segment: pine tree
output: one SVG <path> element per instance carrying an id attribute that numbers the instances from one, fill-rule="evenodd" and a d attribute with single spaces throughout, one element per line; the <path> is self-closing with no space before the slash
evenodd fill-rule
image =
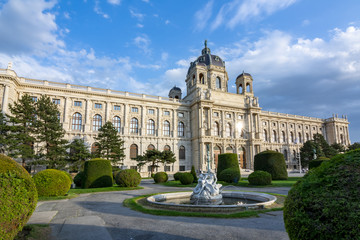
<path id="1" fill-rule="evenodd" d="M 84 165 L 85 161 L 89 159 L 91 156 L 90 152 L 83 139 L 75 139 L 69 144 L 68 145 L 69 153 L 67 159 L 67 160 L 70 165 L 70 171 L 78 171 L 82 170 Z"/>
<path id="2" fill-rule="evenodd" d="M 37 121 L 36 122 L 36 133 L 37 139 L 36 139 L 39 144 L 38 155 L 37 153 L 38 159 L 37 163 L 46 165 L 49 168 L 62 169 L 67 163 L 65 159 L 66 155 L 67 155 L 66 148 L 67 141 L 63 138 L 65 134 L 65 130 L 63 129 L 59 119 L 60 113 L 58 109 L 56 104 L 52 103 L 50 97 L 43 95 L 36 104 Z"/>
<path id="3" fill-rule="evenodd" d="M 136 165 L 140 167 L 140 168 L 146 164 L 150 164 L 151 169 L 151 173 L 153 173 L 155 168 L 159 167 L 159 163 L 166 164 L 170 164 L 175 162 L 176 160 L 175 155 L 172 151 L 166 150 L 162 152 L 158 150 L 154 149 L 150 150 L 148 150 L 143 154 L 145 155 L 139 155 L 135 160 L 139 163 Z"/>
<path id="4" fill-rule="evenodd" d="M 18 101 L 13 104 L 9 104 L 10 115 L 7 115 L 8 119 L 9 127 L 9 134 L 6 142 L 8 150 L 9 151 L 8 155 L 15 158 L 20 158 L 22 162 L 22 166 L 25 167 L 28 162 L 32 161 L 35 157 L 34 147 L 35 139 L 35 134 L 34 136 L 36 119 L 35 107 L 35 103 L 29 95 L 25 94 Z"/>
<path id="5" fill-rule="evenodd" d="M 7 152 L 8 146 L 8 142 L 7 144 L 9 132 L 9 127 L 7 124 L 7 120 L 3 113 L 1 111 L 0 113 L 0 153 L 4 153 Z"/>
<path id="6" fill-rule="evenodd" d="M 111 161 L 113 165 L 117 165 L 124 160 L 125 155 L 124 152 L 124 148 L 123 146 L 124 142 L 121 138 L 116 129 L 110 121 L 104 124 L 98 131 L 99 131 L 98 136 L 94 138 L 98 142 L 98 147 L 96 151 L 96 155 L 104 158 Z"/>

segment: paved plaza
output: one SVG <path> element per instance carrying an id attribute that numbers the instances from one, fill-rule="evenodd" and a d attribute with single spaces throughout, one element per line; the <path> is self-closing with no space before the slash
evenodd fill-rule
<path id="1" fill-rule="evenodd" d="M 124 199 L 151 193 L 164 192 L 193 190 L 190 188 L 177 188 L 154 184 L 152 179 L 142 180 L 141 186 L 145 189 L 130 191 L 124 191 L 89 194 L 83 194 L 78 198 L 54 201 L 39 202 L 36 210 L 28 223 L 50 223 L 52 230 L 53 239 L 62 240 L 84 239 L 88 240 L 135 239 L 133 240 L 150 239 L 159 240 L 164 239 L 168 240 L 173 239 L 277 239 L 289 239 L 284 227 L 282 211 L 261 214 L 260 217 L 233 219 L 186 217 L 158 216 L 145 214 L 131 210 L 123 206 Z M 283 194 L 287 194 L 289 188 L 250 188 L 232 187 L 228 190 L 241 190 L 248 191 L 269 192 Z"/>

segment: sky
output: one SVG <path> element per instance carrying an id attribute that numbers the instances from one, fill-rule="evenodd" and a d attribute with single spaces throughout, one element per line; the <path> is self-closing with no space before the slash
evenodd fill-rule
<path id="1" fill-rule="evenodd" d="M 360 4 L 359 0 L 202 0 L 193 1 L 185 0 L 78 0 L 74 1 L 14 0 L 0 0 L 0 68 L 6 68 L 10 61 L 13 65 L 13 70 L 20 76 L 24 77 L 162 96 L 167 96 L 170 89 L 176 85 L 186 94 L 185 81 L 187 70 L 191 62 L 200 55 L 206 38 L 211 52 L 224 60 L 229 77 L 229 92 L 235 92 L 235 78 L 244 71 L 252 75 L 254 92 L 263 110 L 322 118 L 328 118 L 335 114 L 347 116 L 350 123 L 349 127 L 351 142 L 360 142 Z"/>

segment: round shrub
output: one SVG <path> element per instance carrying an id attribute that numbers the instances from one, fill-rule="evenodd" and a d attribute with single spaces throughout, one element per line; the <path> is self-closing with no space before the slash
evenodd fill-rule
<path id="1" fill-rule="evenodd" d="M 274 151 L 268 150 L 269 151 L 264 151 L 259 153 L 255 155 L 254 162 L 254 171 L 259 171 L 257 170 L 265 171 L 271 174 L 272 178 L 272 180 L 285 180 L 288 178 L 284 156 L 282 153 Z"/>
<path id="2" fill-rule="evenodd" d="M 71 175 L 69 175 L 71 174 L 65 171 L 63 171 L 68 177 L 70 180 L 72 184 L 73 182 L 73 180 Z"/>
<path id="3" fill-rule="evenodd" d="M 156 173 L 151 173 L 151 178 L 154 178 L 155 174 Z"/>
<path id="4" fill-rule="evenodd" d="M 162 183 L 167 181 L 168 180 L 168 176 L 166 172 L 159 172 L 154 175 L 154 179 L 155 183 Z"/>
<path id="5" fill-rule="evenodd" d="M 195 169 L 194 165 L 193 167 L 192 165 L 191 172 L 190 173 L 192 174 L 194 179 L 193 181 L 195 184 L 198 180 L 197 175 Z"/>
<path id="6" fill-rule="evenodd" d="M 360 235 L 360 230 L 359 226 L 360 220 L 360 206 L 359 202 L 360 190 L 360 149 L 336 156 L 329 161 L 325 161 L 318 167 L 313 169 L 294 185 L 289 192 L 284 205 L 284 220 L 287 233 L 291 239 L 359 239 Z"/>
<path id="7" fill-rule="evenodd" d="M 324 157 L 320 157 L 316 159 L 309 162 L 309 169 L 315 168 L 319 166 L 325 161 L 331 160 L 328 158 Z"/>
<path id="8" fill-rule="evenodd" d="M 174 180 L 178 181 L 180 178 L 181 174 L 184 174 L 182 172 L 178 172 L 174 174 Z"/>
<path id="9" fill-rule="evenodd" d="M 99 158 L 95 158 L 85 162 L 84 169 L 85 176 L 84 179 L 83 184 L 83 188 L 96 188 L 109 187 L 113 186 L 112 166 L 111 165 L 109 160 Z"/>
<path id="10" fill-rule="evenodd" d="M 141 181 L 141 177 L 139 173 L 134 169 L 128 169 L 124 170 L 121 170 L 115 177 L 116 184 L 117 184 L 122 187 L 135 187 L 139 185 Z"/>
<path id="11" fill-rule="evenodd" d="M 0 154 L 0 227 L 0 239 L 13 239 L 19 231 L 21 231 L 23 227 L 29 219 L 36 207 L 38 197 L 35 184 L 29 173 L 21 166 L 12 159 L 4 155 Z"/>
<path id="12" fill-rule="evenodd" d="M 248 176 L 248 180 L 251 185 L 270 185 L 272 181 L 272 177 L 270 173 L 263 171 L 257 170 L 259 171 L 255 171 Z"/>
<path id="13" fill-rule="evenodd" d="M 185 172 L 187 173 L 183 173 L 180 175 L 180 179 L 179 179 L 181 183 L 181 184 L 185 185 L 189 185 L 189 184 L 193 183 L 194 179 L 193 175 L 190 173 Z"/>
<path id="14" fill-rule="evenodd" d="M 223 170 L 220 174 L 218 180 L 227 182 L 228 183 L 237 183 L 240 179 L 240 173 L 239 168 L 230 168 Z"/>
<path id="15" fill-rule="evenodd" d="M 64 196 L 69 190 L 71 186 L 71 182 L 68 176 L 62 171 L 54 169 L 49 169 L 41 171 L 34 175 L 33 179 L 35 183 L 38 193 L 39 196 Z"/>
<path id="16" fill-rule="evenodd" d="M 239 173 L 240 171 L 237 154 L 233 153 L 226 153 L 224 154 L 219 154 L 218 157 L 217 177 L 219 180 L 220 174 L 223 170 L 230 168 L 233 168 L 238 169 Z"/>
<path id="17" fill-rule="evenodd" d="M 74 183 L 75 183 L 77 187 L 81 187 L 82 185 L 83 179 L 84 181 L 85 173 L 82 171 L 80 171 L 74 178 Z"/>

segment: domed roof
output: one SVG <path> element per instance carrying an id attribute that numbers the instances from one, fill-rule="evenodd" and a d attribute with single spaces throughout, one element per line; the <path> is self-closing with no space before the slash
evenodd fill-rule
<path id="1" fill-rule="evenodd" d="M 247 73 L 245 73 L 244 71 L 236 78 L 240 78 L 242 76 L 247 76 L 252 77 L 251 74 Z"/>
<path id="2" fill-rule="evenodd" d="M 188 73 L 189 73 L 192 68 L 198 65 L 201 66 L 206 66 L 213 65 L 221 67 L 225 67 L 225 63 L 219 56 L 213 55 L 212 55 L 210 50 L 207 46 L 207 40 L 205 40 L 205 47 L 202 51 L 202 55 L 198 57 L 195 61 L 190 63 L 190 68 L 189 66 Z"/>
<path id="3" fill-rule="evenodd" d="M 173 90 L 177 91 L 181 91 L 182 90 L 178 87 L 175 86 L 169 91 Z"/>

